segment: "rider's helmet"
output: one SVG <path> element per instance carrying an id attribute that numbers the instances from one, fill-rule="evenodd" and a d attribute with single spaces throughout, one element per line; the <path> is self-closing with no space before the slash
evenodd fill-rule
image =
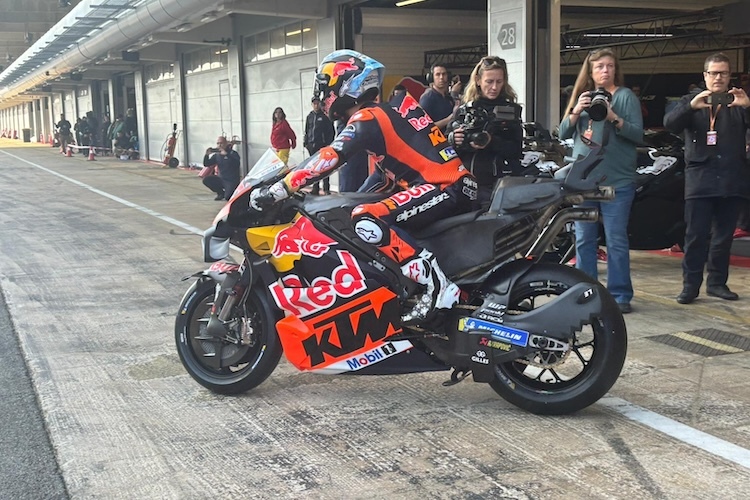
<path id="1" fill-rule="evenodd" d="M 344 118 L 344 111 L 357 104 L 375 100 L 382 84 L 385 68 L 381 63 L 361 53 L 351 50 L 339 50 L 331 53 L 323 59 L 317 71 L 315 85 L 315 95 L 320 98 L 323 107 L 331 120 Z"/>

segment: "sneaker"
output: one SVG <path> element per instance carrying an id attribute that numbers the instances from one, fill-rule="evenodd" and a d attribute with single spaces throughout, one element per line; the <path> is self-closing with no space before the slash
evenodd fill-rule
<path id="1" fill-rule="evenodd" d="M 622 303 L 618 303 L 618 306 L 622 314 L 627 314 L 632 312 L 632 307 L 630 303 L 628 302 L 624 302 Z"/>
<path id="2" fill-rule="evenodd" d="M 426 292 L 417 297 L 416 303 L 411 310 L 406 312 L 401 318 L 402 324 L 417 324 L 422 323 L 434 316 L 438 309 L 450 309 L 458 302 L 460 293 L 459 287 L 448 279 L 440 268 L 433 254 L 425 249 L 419 255 L 401 266 L 402 273 L 410 279 L 426 287 Z"/>
<path id="3" fill-rule="evenodd" d="M 602 262 L 606 263 L 607 261 L 607 254 L 605 249 L 600 248 L 598 249 L 597 250 L 597 261 Z"/>
<path id="4" fill-rule="evenodd" d="M 679 244 L 675 244 L 671 247 L 670 247 L 669 251 L 675 253 L 683 253 L 683 249 L 681 248 Z"/>
<path id="5" fill-rule="evenodd" d="M 750 232 L 740 228 L 736 228 L 733 234 L 733 239 L 743 238 L 750 237 Z"/>

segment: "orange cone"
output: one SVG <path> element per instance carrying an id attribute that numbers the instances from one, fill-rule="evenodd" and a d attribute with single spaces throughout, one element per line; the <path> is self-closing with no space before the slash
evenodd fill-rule
<path id="1" fill-rule="evenodd" d="M 70 145 L 67 147 L 66 156 L 67 157 L 72 157 L 72 147 Z"/>
<path id="2" fill-rule="evenodd" d="M 89 161 L 95 161 L 95 149 L 93 146 L 89 148 L 88 162 Z"/>

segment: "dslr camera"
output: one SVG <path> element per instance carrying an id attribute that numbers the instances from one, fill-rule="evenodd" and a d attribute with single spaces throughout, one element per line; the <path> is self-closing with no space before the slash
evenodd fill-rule
<path id="1" fill-rule="evenodd" d="M 589 92 L 592 100 L 588 109 L 588 113 L 591 119 L 595 121 L 601 121 L 605 119 L 607 115 L 609 106 L 612 96 L 608 91 L 601 87 Z"/>
<path id="2" fill-rule="evenodd" d="M 707 104 L 714 106 L 723 105 L 728 105 L 734 101 L 734 95 L 727 92 L 721 92 L 719 93 L 713 93 L 707 96 L 706 99 Z"/>

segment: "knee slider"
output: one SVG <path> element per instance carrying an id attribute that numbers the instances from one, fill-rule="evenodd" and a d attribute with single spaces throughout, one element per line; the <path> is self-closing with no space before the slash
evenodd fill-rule
<path id="1" fill-rule="evenodd" d="M 387 245 L 390 240 L 390 228 L 384 221 L 366 214 L 353 216 L 352 222 L 355 232 L 362 240 L 369 244 L 378 246 Z"/>

